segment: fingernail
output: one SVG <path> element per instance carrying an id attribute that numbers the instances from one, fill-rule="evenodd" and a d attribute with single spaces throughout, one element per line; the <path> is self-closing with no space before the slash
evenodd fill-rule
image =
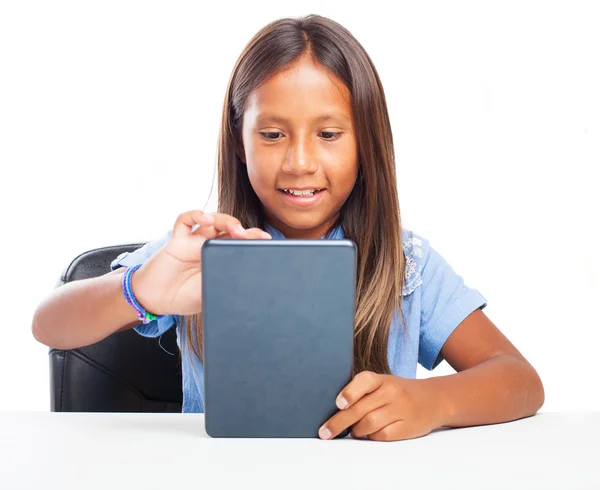
<path id="1" fill-rule="evenodd" d="M 270 234 L 266 233 L 263 234 L 265 235 L 263 235 L 265 239 L 272 239 L 272 236 Z"/>
<path id="2" fill-rule="evenodd" d="M 245 233 L 245 229 L 240 225 L 242 224 L 237 224 L 235 227 L 238 232 L 241 233 Z"/>
<path id="3" fill-rule="evenodd" d="M 336 400 L 337 407 L 340 409 L 345 409 L 348 405 L 348 401 L 342 396 Z"/>
<path id="4" fill-rule="evenodd" d="M 319 437 L 322 439 L 330 439 L 332 434 L 330 430 L 328 428 L 322 427 L 319 431 Z"/>

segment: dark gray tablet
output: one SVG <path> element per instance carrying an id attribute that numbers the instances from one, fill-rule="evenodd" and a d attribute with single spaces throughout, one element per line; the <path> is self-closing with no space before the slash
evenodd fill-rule
<path id="1" fill-rule="evenodd" d="M 213 437 L 317 437 L 320 426 L 337 411 L 334 398 L 351 379 L 352 372 L 356 277 L 356 246 L 351 240 L 254 240 L 212 239 L 202 246 L 203 341 L 205 388 L 205 425 L 207 433 Z"/>

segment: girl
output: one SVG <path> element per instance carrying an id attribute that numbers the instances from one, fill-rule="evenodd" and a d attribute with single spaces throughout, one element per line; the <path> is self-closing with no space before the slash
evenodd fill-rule
<path id="1" fill-rule="evenodd" d="M 254 36 L 236 62 L 226 94 L 219 138 L 219 213 L 208 215 L 197 209 L 181 214 L 167 235 L 113 261 L 111 272 L 102 277 L 70 283 L 58 289 L 36 309 L 32 326 L 35 338 L 46 345 L 66 349 L 92 344 L 115 332 L 132 328 L 145 337 L 157 337 L 175 326 L 182 356 L 184 412 L 204 412 L 203 388 L 200 249 L 205 240 L 219 236 L 239 239 L 350 238 L 358 245 L 357 300 L 355 322 L 355 376 L 337 397 L 338 412 L 320 428 L 319 437 L 329 440 L 348 427 L 354 437 L 390 441 L 422 436 L 441 426 L 465 426 L 503 422 L 536 414 L 544 401 L 543 386 L 535 370 L 482 312 L 487 300 L 475 289 L 470 289 L 424 238 L 402 229 L 397 194 L 393 141 L 383 88 L 369 56 L 349 31 L 328 18 L 311 15 L 274 21 Z M 415 380 L 417 361 L 431 371 L 444 358 L 458 373 L 441 377 Z"/>

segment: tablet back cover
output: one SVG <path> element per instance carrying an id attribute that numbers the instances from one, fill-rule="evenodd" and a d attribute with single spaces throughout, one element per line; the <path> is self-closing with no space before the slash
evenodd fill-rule
<path id="1" fill-rule="evenodd" d="M 205 395 L 205 425 L 207 433 L 213 437 L 317 437 L 319 427 L 336 412 L 335 398 L 351 378 L 353 355 L 353 334 L 356 280 L 356 246 L 351 240 L 245 240 L 215 239 L 205 242 L 202 249 L 203 285 L 203 332 Z"/>

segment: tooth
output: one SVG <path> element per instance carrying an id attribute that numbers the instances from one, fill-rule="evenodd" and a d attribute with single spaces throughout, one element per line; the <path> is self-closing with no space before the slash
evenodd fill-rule
<path id="1" fill-rule="evenodd" d="M 285 192 L 291 195 L 298 196 L 313 196 L 316 191 L 316 189 L 310 190 L 300 190 L 284 189 L 284 193 Z"/>

